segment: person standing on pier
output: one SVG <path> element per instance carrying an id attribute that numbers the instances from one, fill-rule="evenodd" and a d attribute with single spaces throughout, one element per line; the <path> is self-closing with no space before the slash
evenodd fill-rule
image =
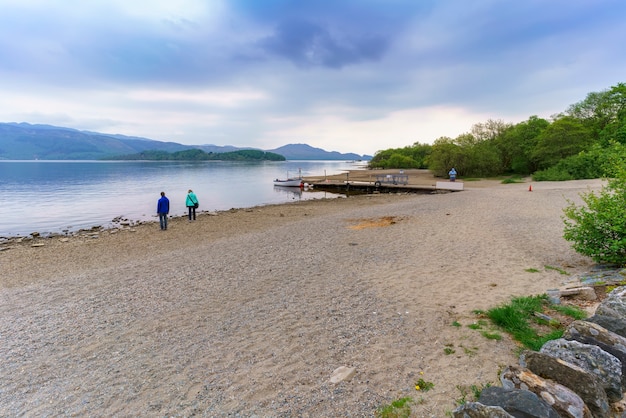
<path id="1" fill-rule="evenodd" d="M 454 182 L 456 178 L 457 174 L 457 173 L 454 167 L 449 171 L 449 178 L 451 182 Z"/>

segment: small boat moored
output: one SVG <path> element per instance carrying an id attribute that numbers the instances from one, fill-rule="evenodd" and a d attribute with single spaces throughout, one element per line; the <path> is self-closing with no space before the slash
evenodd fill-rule
<path id="1" fill-rule="evenodd" d="M 299 172 L 299 176 L 297 178 L 295 177 L 289 177 L 288 175 L 286 179 L 274 179 L 273 183 L 275 186 L 292 187 L 303 187 L 304 183 L 303 179 L 302 178 L 301 172 Z"/>
<path id="2" fill-rule="evenodd" d="M 300 178 L 288 178 L 286 179 L 275 179 L 272 183 L 276 186 L 291 187 L 299 187 L 303 186 L 303 180 Z"/>

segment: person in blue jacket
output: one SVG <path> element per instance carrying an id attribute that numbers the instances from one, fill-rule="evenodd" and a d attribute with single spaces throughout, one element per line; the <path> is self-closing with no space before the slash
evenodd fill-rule
<path id="1" fill-rule="evenodd" d="M 196 220 L 196 209 L 199 205 L 198 200 L 195 194 L 190 188 L 188 192 L 186 199 L 186 206 L 188 209 L 188 215 L 189 221 Z"/>
<path id="2" fill-rule="evenodd" d="M 457 174 L 457 173 L 454 167 L 449 171 L 449 178 L 451 182 L 454 182 L 456 178 Z"/>
<path id="3" fill-rule="evenodd" d="M 169 211 L 169 199 L 166 197 L 164 192 L 160 192 L 161 197 L 158 201 L 157 207 L 157 211 L 159 218 L 160 226 L 161 230 L 167 230 L 167 218 Z"/>

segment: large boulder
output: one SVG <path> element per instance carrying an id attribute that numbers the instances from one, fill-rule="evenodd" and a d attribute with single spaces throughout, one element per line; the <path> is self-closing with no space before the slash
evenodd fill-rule
<path id="1" fill-rule="evenodd" d="M 597 313 L 585 320 L 599 325 L 608 330 L 621 336 L 626 338 L 626 319 L 612 316 L 602 315 Z"/>
<path id="2" fill-rule="evenodd" d="M 483 389 L 479 398 L 478 402 L 488 406 L 500 406 L 508 413 L 516 417 L 533 417 L 560 418 L 559 414 L 546 402 L 531 391 L 525 390 L 508 390 L 502 387 L 491 386 Z"/>
<path id="3" fill-rule="evenodd" d="M 570 340 L 574 340 L 584 344 L 594 345 L 611 354 L 621 361 L 622 369 L 622 391 L 626 386 L 626 338 L 614 333 L 595 323 L 584 321 L 574 321 L 568 327 L 563 334 L 563 338 Z"/>
<path id="4" fill-rule="evenodd" d="M 621 383 L 622 379 L 622 366 L 619 359 L 596 346 L 568 340 L 561 338 L 562 339 L 553 340 L 546 342 L 539 352 L 556 357 L 564 361 L 575 365 L 587 371 L 596 375 L 603 383 L 604 389 L 610 402 L 615 402 L 621 400 L 623 395 Z"/>
<path id="5" fill-rule="evenodd" d="M 622 286 L 616 288 L 608 294 L 606 299 L 602 301 L 600 305 L 596 309 L 596 314 L 599 315 L 608 316 L 618 318 L 626 318 L 626 286 Z"/>
<path id="6" fill-rule="evenodd" d="M 595 418 L 610 418 L 610 408 L 608 398 L 601 380 L 598 376 L 585 370 L 580 367 L 553 356 L 545 353 L 528 351 L 523 353 L 520 357 L 520 365 L 527 368 L 534 373 L 543 378 L 553 380 L 567 387 L 580 396 L 587 406 Z"/>
<path id="7" fill-rule="evenodd" d="M 521 389 L 531 391 L 548 404 L 563 418 L 592 418 L 591 412 L 582 399 L 574 392 L 565 386 L 551 380 L 546 380 L 526 369 L 519 366 L 509 366 L 501 373 L 500 378 L 503 388 L 510 390 L 517 389 Z"/>

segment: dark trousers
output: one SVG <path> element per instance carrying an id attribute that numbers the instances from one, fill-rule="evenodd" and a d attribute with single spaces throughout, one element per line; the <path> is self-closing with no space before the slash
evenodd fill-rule
<path id="1" fill-rule="evenodd" d="M 167 216 L 169 216 L 165 213 L 159 213 L 160 228 L 163 230 L 167 229 Z"/>
<path id="2" fill-rule="evenodd" d="M 189 212 L 188 216 L 189 220 L 196 220 L 196 210 L 194 206 L 188 206 L 188 210 Z"/>

